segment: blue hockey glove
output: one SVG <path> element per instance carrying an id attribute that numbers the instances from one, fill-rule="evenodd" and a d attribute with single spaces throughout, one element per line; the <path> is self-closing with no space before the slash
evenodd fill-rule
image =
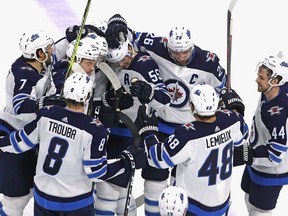
<path id="1" fill-rule="evenodd" d="M 56 95 L 46 96 L 41 97 L 36 103 L 35 110 L 35 111 L 39 111 L 38 110 L 47 106 L 56 105 L 63 107 L 67 106 L 66 105 L 66 101 L 65 100 L 61 98 L 59 94 Z"/>
<path id="2" fill-rule="evenodd" d="M 134 82 L 133 81 L 130 87 L 130 91 L 132 96 L 138 97 L 139 101 L 143 104 L 148 103 L 153 99 L 154 93 L 153 89 L 152 89 L 151 85 L 144 81 L 138 80 Z"/>
<path id="3" fill-rule="evenodd" d="M 148 163 L 146 154 L 143 148 L 138 148 L 133 145 L 129 146 L 128 146 L 126 150 L 122 151 L 121 156 L 123 158 L 124 162 L 125 169 L 131 170 L 134 169 L 139 169 L 144 168 L 146 167 Z"/>
<path id="4" fill-rule="evenodd" d="M 245 106 L 243 103 L 242 99 L 240 97 L 236 92 L 235 90 L 231 89 L 229 93 L 227 89 L 228 88 L 223 88 L 220 92 L 220 101 L 222 101 L 222 108 L 230 110 L 235 110 L 239 113 L 244 116 Z"/>
<path id="5" fill-rule="evenodd" d="M 124 41 L 126 41 L 128 32 L 127 21 L 119 14 L 115 14 L 109 19 L 106 32 L 105 33 L 105 37 L 107 41 L 109 48 L 113 48 L 111 49 L 117 48 L 122 40 L 121 35 L 125 36 L 123 37 Z"/>
<path id="6" fill-rule="evenodd" d="M 142 106 L 139 106 L 136 120 L 134 122 L 139 132 L 139 135 L 144 138 L 149 135 L 152 134 L 157 134 L 158 132 L 158 117 L 156 114 L 156 110 L 154 110 L 149 114 L 146 113 L 146 106 L 144 105 L 140 105 Z"/>
<path id="7" fill-rule="evenodd" d="M 122 93 L 119 100 L 118 108 L 121 110 L 127 109 L 133 106 L 134 100 L 132 96 L 128 93 L 126 92 L 122 92 Z M 112 89 L 110 90 L 105 92 L 102 99 L 103 103 L 106 107 L 114 107 L 114 104 L 116 100 L 116 95 L 114 90 Z"/>
<path id="8" fill-rule="evenodd" d="M 251 147 L 248 143 L 244 143 L 242 146 L 236 147 L 234 148 L 233 161 L 233 167 L 245 164 L 250 165 L 252 165 L 253 159 L 253 151 Z"/>

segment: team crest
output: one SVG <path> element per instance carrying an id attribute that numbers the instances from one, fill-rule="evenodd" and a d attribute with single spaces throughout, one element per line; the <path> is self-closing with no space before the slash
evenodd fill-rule
<path id="1" fill-rule="evenodd" d="M 181 107 L 185 105 L 188 101 L 190 92 L 187 86 L 183 84 L 183 83 L 176 80 L 167 80 L 165 83 L 171 98 L 171 103 L 169 104 L 173 107 Z"/>
<path id="2" fill-rule="evenodd" d="M 273 107 L 272 107 L 268 110 L 267 110 L 270 114 L 271 116 L 276 115 L 282 114 L 280 112 L 283 108 L 284 107 L 275 106 Z"/>
<path id="3" fill-rule="evenodd" d="M 207 57 L 206 62 L 212 61 L 213 62 L 214 62 L 216 57 L 216 54 L 211 52 L 207 52 L 206 59 Z"/>

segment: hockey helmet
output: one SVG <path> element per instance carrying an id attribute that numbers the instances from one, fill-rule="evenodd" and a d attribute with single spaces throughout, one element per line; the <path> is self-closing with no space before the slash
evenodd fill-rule
<path id="1" fill-rule="evenodd" d="M 22 50 L 23 57 L 30 59 L 35 59 L 39 61 L 36 53 L 38 49 L 42 49 L 42 50 L 46 55 L 48 58 L 48 47 L 49 45 L 53 45 L 54 43 L 53 39 L 49 36 L 48 36 L 46 32 L 40 30 L 40 31 L 27 32 L 23 34 L 21 38 L 20 39 L 19 45 L 21 52 Z"/>
<path id="2" fill-rule="evenodd" d="M 192 89 L 190 96 L 190 102 L 192 102 L 194 106 L 194 113 L 200 116 L 213 116 L 218 108 L 219 98 L 215 90 L 211 85 L 205 84 L 199 84 L 195 86 Z"/>
<path id="3" fill-rule="evenodd" d="M 64 84 L 63 97 L 66 99 L 74 100 L 75 101 L 87 105 L 91 96 L 92 96 L 93 83 L 87 75 L 80 72 L 76 72 L 72 74 L 66 79 L 66 80 Z"/>
<path id="4" fill-rule="evenodd" d="M 188 198 L 186 193 L 182 188 L 175 186 L 170 186 L 165 189 L 162 192 L 159 197 L 159 200 L 160 214 L 164 216 L 165 215 L 181 216 L 185 215 L 185 213 L 188 207 Z"/>
<path id="5" fill-rule="evenodd" d="M 276 77 L 280 77 L 280 81 L 279 81 L 278 85 L 282 85 L 286 82 L 288 81 L 288 63 L 286 62 L 282 59 L 278 57 L 272 56 L 271 56 L 264 58 L 264 60 L 258 65 L 263 65 L 270 69 L 272 72 L 269 82 L 270 84 L 271 80 L 278 78 Z"/>
<path id="6" fill-rule="evenodd" d="M 119 62 L 123 60 L 125 56 L 131 56 L 133 52 L 129 51 L 129 46 L 133 47 L 132 46 L 132 45 L 128 38 L 126 41 L 120 44 L 118 48 L 113 49 L 109 49 L 107 56 L 107 60 L 110 62 L 115 63 Z"/>

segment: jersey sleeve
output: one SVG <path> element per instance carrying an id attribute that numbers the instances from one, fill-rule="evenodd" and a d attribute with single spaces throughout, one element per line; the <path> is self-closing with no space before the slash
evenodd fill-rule
<path id="1" fill-rule="evenodd" d="M 125 169 L 124 168 L 123 163 L 120 159 L 110 160 L 107 159 L 106 147 L 107 143 L 107 132 L 106 128 L 101 125 L 101 123 L 96 120 L 90 124 L 94 125 L 88 130 L 91 136 L 87 137 L 87 143 L 84 147 L 84 151 L 83 162 L 84 168 L 87 175 L 92 181 L 106 180 L 114 177 L 120 174 L 124 173 Z"/>

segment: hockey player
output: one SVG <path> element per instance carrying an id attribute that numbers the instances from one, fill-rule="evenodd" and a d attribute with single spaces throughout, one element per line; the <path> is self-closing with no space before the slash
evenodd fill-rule
<path id="1" fill-rule="evenodd" d="M 253 118 L 249 140 L 250 144 L 253 149 L 253 164 L 245 168 L 242 178 L 241 187 L 245 194 L 245 200 L 249 216 L 271 216 L 277 202 L 278 197 L 283 186 L 288 184 L 288 154 L 287 150 L 288 146 L 287 136 L 288 132 L 287 125 L 288 112 L 287 114 L 288 104 L 287 91 L 288 71 L 288 62 L 273 56 L 269 56 L 259 63 L 257 70 L 257 76 L 256 80 L 257 86 L 257 90 L 261 93 L 261 97 Z"/>
<path id="2" fill-rule="evenodd" d="M 188 200 L 187 193 L 182 188 L 175 186 L 169 186 L 163 190 L 159 197 L 159 201 L 160 215 L 163 216 L 173 215 L 174 216 L 185 216 L 188 208 Z"/>
<path id="3" fill-rule="evenodd" d="M 69 27 L 68 27 L 65 32 L 65 36 L 61 38 L 55 42 L 55 48 L 57 55 L 58 60 L 61 60 L 66 58 L 66 51 L 68 46 L 72 41 L 76 40 L 80 29 L 80 26 L 74 25 Z M 101 37 L 104 37 L 107 26 L 107 22 L 103 20 L 98 20 L 96 21 L 91 23 L 84 26 L 81 37 L 81 39 L 85 37 L 90 33 L 92 33 L 96 34 Z"/>
<path id="4" fill-rule="evenodd" d="M 107 54 L 108 50 L 108 46 L 106 41 L 104 37 L 99 36 L 94 33 L 89 33 L 88 35 L 80 40 L 75 57 L 75 60 L 72 66 L 71 70 L 83 71 L 81 72 L 86 73 L 93 82 L 95 87 L 96 83 L 95 76 L 95 69 L 97 69 L 98 64 L 104 60 Z M 57 93 L 60 94 L 61 90 L 63 87 L 64 82 L 68 67 L 72 58 L 73 52 L 75 48 L 76 40 L 74 40 L 67 46 L 66 52 L 67 58 L 59 62 L 54 66 L 53 75 L 53 80 L 57 89 Z"/>
<path id="5" fill-rule="evenodd" d="M 65 37 L 62 38 L 55 42 L 55 47 L 57 55 L 57 59 L 60 61 L 69 58 L 71 59 L 73 50 L 74 49 L 75 41 L 77 38 L 79 32 L 80 26 L 75 25 L 67 28 L 65 32 Z M 95 86 L 93 101 L 93 111 L 97 107 L 101 107 L 102 104 L 101 99 L 103 94 L 106 90 L 106 85 L 108 81 L 107 77 L 96 67 L 94 72 L 90 74 L 94 77 L 90 77 L 94 82 L 94 88 Z M 82 39 L 88 36 L 95 38 L 95 42 L 97 43 L 99 42 L 99 38 L 103 38 L 107 27 L 107 21 L 103 20 L 98 20 L 90 22 L 90 24 L 85 25 L 82 33 L 81 38 Z M 70 43 L 70 49 L 67 54 L 67 49 Z M 61 64 L 59 68 L 62 68 Z M 98 47 L 98 45 L 95 46 Z M 69 54 L 69 56 L 66 55 Z"/>
<path id="6" fill-rule="evenodd" d="M 187 215 L 214 215 L 221 216 L 228 212 L 230 201 L 230 192 L 232 176 L 232 165 L 237 166 L 246 163 L 251 165 L 252 161 L 251 150 L 247 144 L 245 139 L 248 134 L 248 128 L 241 115 L 236 112 L 225 110 L 217 112 L 219 99 L 217 94 L 213 87 L 207 84 L 198 84 L 191 89 L 190 100 L 191 111 L 196 120 L 177 127 L 174 132 L 163 142 L 159 142 L 156 135 L 158 130 L 157 123 L 157 117 L 154 110 L 150 115 L 146 115 L 146 106 L 141 106 L 138 111 L 138 115 L 135 122 L 140 134 L 144 139 L 145 147 L 148 154 L 148 161 L 150 165 L 160 169 L 177 166 L 175 185 L 180 187 L 187 191 L 189 201 L 189 205 Z"/>
<path id="7" fill-rule="evenodd" d="M 33 120 L 36 116 L 35 112 L 43 107 L 47 105 L 54 104 L 64 105 L 62 101 L 58 97 L 52 96 L 46 96 L 51 89 L 50 69 L 52 61 L 53 49 L 54 43 L 52 38 L 43 31 L 37 31 L 33 32 L 27 32 L 22 35 L 19 44 L 22 55 L 12 65 L 6 79 L 6 106 L 0 110 L 0 132 L 1 136 L 8 134 L 23 127 L 24 125 Z M 21 216 L 25 207 L 32 196 L 31 188 L 33 187 L 33 177 L 35 173 L 36 151 L 37 150 L 33 149 L 21 155 L 6 153 L 0 153 L 0 193 L 4 194 L 0 204 L 0 215 L 10 215 Z"/>
<path id="8" fill-rule="evenodd" d="M 109 49 L 107 59 L 112 65 L 116 72 L 126 96 L 120 99 L 119 106 L 120 110 L 134 121 L 136 119 L 138 107 L 143 103 L 147 103 L 155 108 L 163 106 L 170 103 L 170 97 L 166 88 L 162 81 L 157 64 L 151 58 L 147 53 L 140 52 L 136 52 L 129 40 L 127 40 L 116 49 Z M 96 215 L 106 215 L 123 214 L 127 193 L 127 178 L 131 177 L 123 175 L 105 182 L 97 183 Z M 108 147 L 107 151 L 109 157 L 114 158 L 118 156 L 127 146 L 134 145 L 134 141 L 128 128 L 122 123 L 111 128 L 111 132 L 108 141 Z M 103 98 L 103 102 L 106 107 L 111 107 L 115 109 L 114 104 L 115 100 L 114 89 L 106 92 Z M 139 98 L 132 99 L 132 101 L 129 100 L 131 88 L 138 88 L 134 90 L 140 93 Z M 129 211 L 129 215 L 136 215 L 136 206 L 131 203 Z M 167 185 L 167 182 L 163 188 L 154 188 L 162 191 Z M 105 123 L 105 116 L 101 114 L 101 118 Z"/>
<path id="9" fill-rule="evenodd" d="M 130 172 L 133 163 L 137 168 L 142 168 L 141 164 L 145 164 L 146 155 L 143 149 L 138 149 L 134 146 L 122 152 L 120 157 L 112 161 L 107 161 L 106 148 L 107 130 L 100 122 L 85 114 L 86 106 L 88 106 L 89 98 L 92 93 L 93 86 L 92 82 L 87 75 L 80 72 L 75 72 L 67 78 L 64 84 L 63 97 L 67 100 L 67 104 L 65 108 L 57 106 L 50 106 L 39 111 L 35 120 L 26 125 L 21 130 L 14 132 L 0 140 L 1 150 L 6 152 L 22 153 L 39 145 L 39 153 L 37 162 L 36 173 L 34 180 L 34 215 L 76 215 L 95 216 L 94 209 L 92 191 L 92 181 L 96 181 L 105 180 L 125 172 Z"/>
<path id="10" fill-rule="evenodd" d="M 110 18 L 105 35 L 109 47 L 118 47 L 122 40 L 128 38 L 133 41 L 134 46 L 143 51 L 148 52 L 151 57 L 158 65 L 161 77 L 169 92 L 171 99 L 169 106 L 162 106 L 157 109 L 159 120 L 159 131 L 162 136 L 170 136 L 178 125 L 195 120 L 194 116 L 190 114 L 189 97 L 190 92 L 193 86 L 203 83 L 209 84 L 213 86 L 219 95 L 221 89 L 225 88 L 227 77 L 225 71 L 220 64 L 220 60 L 216 54 L 212 52 L 204 50 L 194 44 L 191 31 L 187 28 L 182 26 L 176 26 L 171 28 L 167 37 L 158 37 L 151 33 L 135 32 L 128 28 L 126 20 L 118 14 Z M 146 212 L 159 212 L 158 203 L 157 201 L 161 190 L 151 199 L 145 199 L 146 203 L 145 208 Z M 158 181 L 164 182 L 169 175 L 168 170 L 164 171 L 155 171 L 151 170 L 147 175 L 143 176 L 145 179 L 152 180 L 157 176 Z M 244 113 L 243 107 L 241 105 L 238 111 Z M 154 185 L 151 185 L 151 189 L 155 194 Z"/>

